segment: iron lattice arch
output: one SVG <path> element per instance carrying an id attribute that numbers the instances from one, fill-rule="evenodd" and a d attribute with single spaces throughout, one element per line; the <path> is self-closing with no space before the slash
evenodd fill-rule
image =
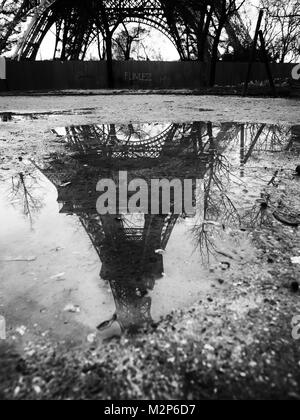
<path id="1" fill-rule="evenodd" d="M 132 22 L 145 24 L 157 29 L 168 37 L 175 46 L 179 54 L 181 60 L 202 59 L 208 54 L 212 43 L 213 35 L 209 35 L 205 40 L 201 39 L 203 29 L 211 17 L 208 6 L 210 2 L 206 0 L 198 1 L 179 0 L 175 2 L 170 0 L 38 0 L 29 0 L 23 3 L 23 20 L 25 15 L 32 17 L 28 28 L 20 40 L 14 58 L 35 60 L 43 39 L 54 26 L 56 39 L 53 59 L 70 60 L 80 60 L 85 59 L 89 46 L 102 35 L 107 53 L 112 50 L 112 37 L 117 27 L 124 23 Z M 236 13 L 226 27 L 227 32 L 232 44 L 237 48 L 243 42 L 236 33 L 240 32 L 247 37 L 241 20 Z M 218 0 L 214 2 L 214 10 L 218 9 Z M 238 24 L 240 31 L 236 30 Z"/>

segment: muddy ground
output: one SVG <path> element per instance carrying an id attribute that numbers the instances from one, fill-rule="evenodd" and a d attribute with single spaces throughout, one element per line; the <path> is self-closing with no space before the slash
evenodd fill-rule
<path id="1" fill-rule="evenodd" d="M 291 258 L 300 256 L 300 239 L 299 228 L 285 225 L 274 218 L 268 227 L 257 227 L 249 232 L 255 252 L 250 261 L 237 260 L 233 269 L 217 272 L 210 293 L 190 307 L 173 312 L 147 330 L 133 336 L 126 335 L 100 345 L 91 344 L 88 349 L 64 349 L 62 343 L 49 342 L 45 336 L 21 349 L 9 341 L 0 344 L 0 397 L 7 399 L 136 399 L 300 399 L 300 341 L 292 337 L 292 319 L 300 314 L 299 265 L 292 262 Z M 44 97 L 1 97 L 0 112 L 47 114 L 33 120 L 0 123 L 1 171 L 12 171 L 20 156 L 31 158 L 44 158 L 61 147 L 50 131 L 54 127 L 76 124 L 107 122 L 191 121 L 195 120 L 300 124 L 299 101 L 283 99 L 252 99 L 180 96 L 140 96 Z M 270 186 L 269 193 L 274 201 L 284 198 L 285 206 L 299 216 L 300 202 L 300 180 L 293 169 L 300 163 L 298 155 L 287 155 L 281 163 L 280 186 Z M 276 162 L 270 162 L 270 175 L 277 169 Z"/>

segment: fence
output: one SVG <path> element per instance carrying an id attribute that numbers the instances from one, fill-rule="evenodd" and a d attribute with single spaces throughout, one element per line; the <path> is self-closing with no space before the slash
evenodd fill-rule
<path id="1" fill-rule="evenodd" d="M 96 61 L 72 61 L 68 62 L 52 61 L 11 61 L 7 60 L 7 81 L 1 81 L 0 90 L 51 90 L 74 89 L 104 89 L 108 88 L 106 62 Z M 115 89 L 198 89 L 206 85 L 209 77 L 209 64 L 196 62 L 140 62 L 131 61 L 127 62 L 113 62 Z M 231 63 L 219 62 L 217 66 L 216 85 L 236 85 L 242 83 L 245 79 L 247 68 L 247 63 Z M 293 65 L 287 64 L 271 64 L 274 78 L 289 78 Z M 267 79 L 264 63 L 255 63 L 252 70 L 251 80 L 263 81 Z"/>

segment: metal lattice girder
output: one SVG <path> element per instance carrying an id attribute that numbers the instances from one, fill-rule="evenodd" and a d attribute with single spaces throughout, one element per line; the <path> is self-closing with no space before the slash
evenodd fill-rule
<path id="1" fill-rule="evenodd" d="M 39 27 L 37 31 L 35 26 L 41 17 L 46 11 L 51 12 L 50 7 L 58 0 L 29 0 L 25 6 L 23 11 L 29 12 L 33 12 L 33 15 L 27 29 L 24 34 L 21 38 L 18 44 L 15 52 L 13 58 L 17 58 L 20 59 L 22 53 L 27 41 L 32 33 L 38 45 L 41 37 L 45 32 L 45 29 L 49 27 L 49 19 L 45 20 L 43 23 L 43 27 Z"/>
<path id="2" fill-rule="evenodd" d="M 121 24 L 130 22 L 143 23 L 159 30 L 169 38 L 177 49 L 182 60 L 203 58 L 199 49 L 203 48 L 203 43 L 199 34 L 206 22 L 208 10 L 207 6 L 208 2 L 202 1 L 197 2 L 178 0 L 174 2 L 170 0 L 50 0 L 29 1 L 25 4 L 26 17 L 31 18 L 28 28 L 20 39 L 14 57 L 20 59 L 35 59 L 39 48 L 45 36 L 52 26 L 56 24 L 56 46 L 54 57 L 65 60 L 78 59 L 84 59 L 89 45 L 99 32 L 106 37 L 108 29 L 113 34 L 114 30 Z M 236 13 L 226 27 L 229 38 L 233 46 L 238 47 L 243 41 L 251 39 L 238 13 Z M 207 40 L 206 48 L 210 48 L 211 40 Z"/>
<path id="3" fill-rule="evenodd" d="M 193 153 L 190 149 L 190 145 L 186 143 L 186 135 L 191 130 L 191 126 L 187 124 L 185 128 L 186 134 L 178 124 L 171 124 L 164 130 L 155 136 L 142 139 L 138 141 L 136 140 L 132 142 L 129 135 L 127 138 L 118 138 L 115 125 L 105 126 L 101 130 L 99 126 L 90 126 L 68 127 L 66 130 L 66 134 L 65 138 L 71 149 L 76 150 L 79 154 L 88 155 L 92 155 L 100 157 L 105 157 L 109 159 L 127 159 L 131 160 L 142 159 L 155 159 L 160 158 L 172 151 L 173 154 L 188 153 Z M 197 132 L 198 137 L 202 134 Z"/>
<path id="4" fill-rule="evenodd" d="M 66 59 L 84 58 L 83 56 L 91 39 L 95 26 L 101 26 L 101 16 L 98 4 L 101 0 L 97 1 L 90 0 L 89 5 L 78 0 L 71 1 L 67 0 L 43 0 L 37 3 L 33 1 L 27 3 L 27 12 L 31 17 L 29 25 L 27 29 L 21 38 L 14 54 L 14 58 L 34 59 L 44 37 L 54 23 L 64 21 L 63 29 L 68 32 L 62 35 L 64 45 L 63 48 Z M 110 27 L 112 27 L 122 22 L 136 22 L 145 23 L 160 30 L 163 33 L 176 45 L 177 44 L 168 27 L 168 24 L 163 11 L 158 0 L 126 0 L 120 2 L 116 0 L 104 0 L 105 10 Z"/>

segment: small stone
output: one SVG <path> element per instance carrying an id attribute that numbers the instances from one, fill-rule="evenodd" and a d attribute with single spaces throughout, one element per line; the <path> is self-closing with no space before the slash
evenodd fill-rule
<path id="1" fill-rule="evenodd" d="M 40 386 L 36 385 L 34 385 L 33 388 L 34 392 L 38 395 L 41 394 L 42 391 L 41 390 Z"/>
<path id="2" fill-rule="evenodd" d="M 69 304 L 65 306 L 64 311 L 65 312 L 76 313 L 80 313 L 81 311 L 79 306 L 77 305 Z"/>
<path id="3" fill-rule="evenodd" d="M 61 188 L 65 188 L 71 185 L 73 183 L 69 182 L 67 182 L 60 185 Z"/>
<path id="4" fill-rule="evenodd" d="M 159 255 L 164 255 L 165 254 L 165 250 L 161 249 L 158 249 L 154 252 Z"/>
<path id="5" fill-rule="evenodd" d="M 96 340 L 96 334 L 92 333 L 91 335 L 90 333 L 87 337 L 87 341 L 91 344 L 94 344 Z"/>
<path id="6" fill-rule="evenodd" d="M 17 328 L 16 327 L 16 331 L 19 335 L 24 336 L 24 335 L 26 332 L 27 328 L 25 326 L 21 326 Z"/>
<path id="7" fill-rule="evenodd" d="M 207 344 L 204 346 L 204 350 L 210 352 L 214 352 L 215 351 L 214 347 L 210 346 L 212 345 Z"/>
<path id="8" fill-rule="evenodd" d="M 253 368 L 257 367 L 257 363 L 255 361 L 251 361 L 249 364 L 249 367 Z"/>
<path id="9" fill-rule="evenodd" d="M 51 277 L 49 278 L 52 280 L 60 281 L 64 281 L 65 280 L 64 275 L 65 277 L 65 273 L 60 273 L 55 275 L 54 275 Z"/>
<path id="10" fill-rule="evenodd" d="M 21 390 L 22 389 L 18 386 L 17 386 L 14 391 L 14 397 L 17 397 L 19 394 Z"/>

